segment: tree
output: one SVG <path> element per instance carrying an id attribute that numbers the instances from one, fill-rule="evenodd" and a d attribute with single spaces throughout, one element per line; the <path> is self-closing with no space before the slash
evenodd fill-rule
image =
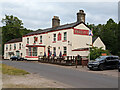
<path id="1" fill-rule="evenodd" d="M 12 39 L 19 38 L 26 34 L 30 32 L 32 32 L 32 30 L 28 30 L 25 28 L 23 26 L 22 20 L 21 20 L 16 17 L 15 17 L 12 15 L 8 16 L 10 15 L 5 15 L 5 17 L 4 19 L 3 17 L 1 22 L 6 25 L 2 27 L 2 44 L 4 49 L 4 44 L 8 41 Z"/>
<path id="2" fill-rule="evenodd" d="M 101 46 L 101 48 L 93 47 L 91 48 L 90 49 L 90 60 L 94 60 L 98 57 L 101 56 L 102 53 L 106 53 L 107 55 L 111 55 L 110 54 L 108 50 L 103 50 Z"/>

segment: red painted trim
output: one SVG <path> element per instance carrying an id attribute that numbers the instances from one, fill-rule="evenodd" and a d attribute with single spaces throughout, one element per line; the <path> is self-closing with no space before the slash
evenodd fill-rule
<path id="1" fill-rule="evenodd" d="M 43 43 L 38 43 L 41 44 Z"/>
<path id="2" fill-rule="evenodd" d="M 67 40 L 63 40 L 62 42 L 67 42 Z"/>
<path id="3" fill-rule="evenodd" d="M 30 44 L 25 44 L 28 45 Z"/>
<path id="4" fill-rule="evenodd" d="M 54 43 L 56 43 L 56 41 L 51 42 Z"/>
<path id="5" fill-rule="evenodd" d="M 71 50 L 74 51 L 90 51 L 87 49 L 83 49 L 85 50 Z"/>
<path id="6" fill-rule="evenodd" d="M 28 45 L 25 47 L 44 47 L 46 46 L 37 45 L 33 46 L 35 45 Z"/>
<path id="7" fill-rule="evenodd" d="M 20 48 L 19 50 L 21 50 Z"/>
<path id="8" fill-rule="evenodd" d="M 24 37 L 26 37 L 31 36 L 44 34 L 52 32 L 61 31 L 62 30 L 73 29 L 73 27 L 69 28 L 68 28 L 56 30 L 46 32 L 38 34 L 35 34 L 23 36 Z"/>
<path id="9" fill-rule="evenodd" d="M 38 58 L 38 56 L 24 56 L 27 58 Z"/>
<path id="10" fill-rule="evenodd" d="M 74 29 L 74 34 L 81 35 L 85 35 L 89 36 L 89 30 L 78 29 Z"/>
<path id="11" fill-rule="evenodd" d="M 36 43 L 33 43 L 34 46 Z"/>

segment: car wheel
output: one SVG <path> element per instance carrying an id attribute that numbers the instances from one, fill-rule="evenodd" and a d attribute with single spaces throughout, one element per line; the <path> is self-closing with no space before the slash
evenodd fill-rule
<path id="1" fill-rule="evenodd" d="M 89 68 L 89 70 L 93 70 L 93 68 Z"/>
<path id="2" fill-rule="evenodd" d="M 102 63 L 100 66 L 99 64 L 99 68 L 102 72 L 104 69 L 104 65 Z"/>

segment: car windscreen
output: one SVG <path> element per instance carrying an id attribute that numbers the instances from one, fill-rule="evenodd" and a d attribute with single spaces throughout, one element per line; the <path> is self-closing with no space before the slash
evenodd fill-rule
<path id="1" fill-rule="evenodd" d="M 97 58 L 94 60 L 99 61 L 104 60 L 106 57 L 107 56 L 101 56 Z"/>

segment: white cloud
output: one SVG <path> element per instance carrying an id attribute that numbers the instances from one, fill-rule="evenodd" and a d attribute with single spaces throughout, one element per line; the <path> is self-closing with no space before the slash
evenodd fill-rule
<path id="1" fill-rule="evenodd" d="M 5 14 L 17 16 L 19 18 L 23 21 L 25 27 L 28 28 L 36 30 L 36 29 L 40 28 L 44 28 L 51 27 L 51 21 L 53 16 L 55 15 L 59 16 L 61 20 L 61 24 L 69 23 L 71 22 L 75 22 L 77 19 L 76 14 L 80 9 L 84 9 L 84 10 L 86 14 L 86 22 L 97 24 L 102 23 L 106 23 L 106 22 L 109 18 L 113 18 L 116 22 L 117 20 L 118 15 L 117 12 L 117 2 L 102 3 L 98 2 L 64 2 L 41 2 L 41 0 L 12 0 L 11 2 L 7 0 L 2 0 L 0 4 L 0 11 L 2 11 L 2 14 L 1 12 L 0 17 L 2 17 L 3 18 Z M 1 27 L 3 25 L 1 24 L 0 24 Z"/>

